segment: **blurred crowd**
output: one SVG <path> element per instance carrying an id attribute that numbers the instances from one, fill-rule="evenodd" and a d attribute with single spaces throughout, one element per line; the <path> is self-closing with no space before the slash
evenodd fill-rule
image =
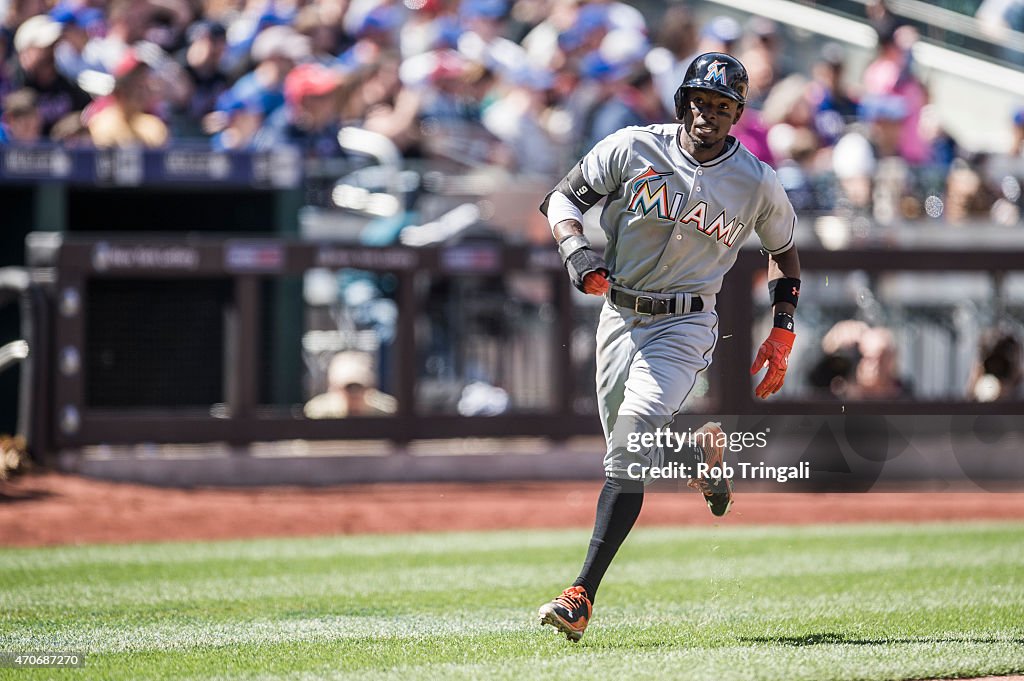
<path id="1" fill-rule="evenodd" d="M 981 217 L 1002 224 L 1019 224 L 1024 156 L 1024 106 L 1017 112 L 983 111 L 993 125 L 1012 116 L 1015 133 L 1013 148 L 998 156 L 967 153 L 943 128 L 911 58 L 916 32 L 893 17 L 879 0 L 868 4 L 869 17 L 878 32 L 877 54 L 863 73 L 847 73 L 848 55 L 838 43 L 824 44 L 811 64 L 795 59 L 784 31 L 771 20 L 756 16 L 744 24 L 724 15 L 700 23 L 686 2 L 665 4 L 659 16 L 646 16 L 628 3 L 605 0 L 110 0 L 7 0 L 0 35 L 0 144 L 114 147 L 200 143 L 218 150 L 264 149 L 287 142 L 311 157 L 344 157 L 337 131 L 348 125 L 383 135 L 406 157 L 444 157 L 470 166 L 495 164 L 517 173 L 556 177 L 595 142 L 620 127 L 673 120 L 672 97 L 691 58 L 713 49 L 737 55 L 750 71 L 751 97 L 735 134 L 758 156 L 775 167 L 798 210 L 868 215 L 877 222 L 941 216 L 952 223 Z"/>
<path id="2" fill-rule="evenodd" d="M 871 325 L 858 319 L 845 319 L 834 324 L 822 337 L 819 358 L 807 373 L 807 382 L 819 397 L 829 395 L 840 399 L 863 400 L 895 400 L 915 398 L 915 386 L 901 365 L 896 333 L 889 327 Z M 1020 399 L 1024 394 L 1024 347 L 1016 330 L 1005 324 L 980 331 L 976 350 L 963 391 L 958 397 L 977 402 L 992 402 Z"/>

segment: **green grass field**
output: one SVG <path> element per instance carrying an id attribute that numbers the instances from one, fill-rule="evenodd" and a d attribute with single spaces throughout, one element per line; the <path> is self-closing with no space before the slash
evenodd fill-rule
<path id="1" fill-rule="evenodd" d="M 576 646 L 536 623 L 534 612 L 573 579 L 589 535 L 583 530 L 385 536 L 0 550 L 0 651 L 77 651 L 89 654 L 85 669 L 0 669 L 0 678 L 127 679 L 399 678 L 404 679 L 641 679 L 787 680 L 953 678 L 1024 671 L 1024 524 L 963 524 L 684 529 L 638 528 L 627 542 L 601 589 L 592 626 Z"/>

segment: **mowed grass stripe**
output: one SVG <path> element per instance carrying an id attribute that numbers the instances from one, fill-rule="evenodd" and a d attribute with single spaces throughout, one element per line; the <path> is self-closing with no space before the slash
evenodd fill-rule
<path id="1" fill-rule="evenodd" d="M 0 588 L 14 588 L 43 583 L 60 583 L 64 577 L 75 577 L 82 585 L 123 584 L 137 580 L 170 579 L 195 573 L 187 567 L 194 564 L 210 579 L 290 575 L 298 570 L 362 576 L 369 568 L 374 571 L 430 565 L 449 576 L 457 572 L 467 554 L 473 555 L 472 565 L 482 567 L 501 565 L 529 550 L 545 549 L 543 562 L 559 562 L 584 550 L 587 536 L 583 530 L 529 534 L 435 535 L 438 542 L 449 547 L 441 554 L 432 545 L 420 546 L 423 536 L 397 536 L 390 539 L 390 553 L 369 557 L 362 550 L 366 537 L 340 537 L 332 539 L 277 541 L 254 552 L 243 543 L 203 544 L 154 544 L 147 547 L 80 547 L 84 560 L 74 560 L 75 548 L 16 550 L 0 551 Z M 914 550 L 930 550 L 924 540 L 933 527 L 876 526 L 854 531 L 847 526 L 822 536 L 810 528 L 797 533 L 777 528 L 712 530 L 697 533 L 684 531 L 666 541 L 664 529 L 640 530 L 632 535 L 624 550 L 643 549 L 667 558 L 692 562 L 710 553 L 717 559 L 740 558 L 764 568 L 788 571 L 813 558 L 818 572 L 834 566 L 833 544 L 840 543 L 843 549 L 841 563 L 909 563 L 916 560 Z M 947 545 L 955 544 L 961 553 L 956 560 L 989 563 L 995 560 L 1017 560 L 1024 556 L 1024 546 L 1008 552 L 998 539 L 1016 536 L 1006 525 L 981 526 L 956 532 L 950 529 L 942 538 Z M 917 541 L 899 547 L 900 537 L 918 529 Z M 453 538 L 463 542 L 465 550 L 452 545 Z M 759 560 L 768 555 L 773 560 L 767 566 Z M 207 558 L 196 557 L 194 553 L 207 553 Z"/>
<path id="2" fill-rule="evenodd" d="M 532 611 L 568 582 L 582 555 L 587 535 L 579 530 L 332 538 L 0 551 L 0 639 L 3 649 L 80 649 L 93 654 L 82 678 L 463 678 L 564 678 L 564 669 L 596 668 L 603 679 L 636 672 L 645 678 L 898 679 L 1024 671 L 1024 524 L 978 523 L 951 525 L 902 525 L 778 528 L 639 529 L 625 546 L 603 587 L 594 624 L 581 645 L 573 646 L 536 626 Z M 48 670 L 18 671 L 18 678 L 61 678 Z M 751 660 L 759 660 L 756 670 L 737 671 Z"/>
<path id="3" fill-rule="evenodd" d="M 419 533 L 399 535 L 377 534 L 318 537 L 191 542 L 74 545 L 57 547 L 0 549 L 0 569 L 33 568 L 88 564 L 212 563 L 217 560 L 246 561 L 281 560 L 293 547 L 302 546 L 301 556 L 308 559 L 353 556 L 368 557 L 401 554 L 430 554 L 443 557 L 456 550 L 461 554 L 487 553 L 504 550 L 517 551 L 525 545 L 536 548 L 559 548 L 588 530 L 576 528 L 560 530 Z M 979 534 L 991 536 L 1001 533 L 1019 537 L 1020 524 L 1008 521 L 980 521 L 964 523 L 879 523 L 793 526 L 718 526 L 702 528 L 664 527 L 642 527 L 629 538 L 629 544 L 647 546 L 666 542 L 681 549 L 690 540 L 705 543 L 719 537 L 727 537 L 734 541 L 779 540 L 794 542 L 814 542 L 820 539 L 841 539 L 846 543 L 859 540 L 869 542 L 879 537 L 912 536 L 918 538 L 934 536 L 967 540 Z"/>
<path id="4" fill-rule="evenodd" d="M 343 593 L 370 603 L 378 594 L 390 598 L 399 594 L 448 593 L 492 587 L 519 588 L 561 578 L 580 558 L 587 536 L 577 533 L 574 548 L 541 551 L 524 563 L 523 555 L 538 550 L 526 536 L 517 551 L 496 550 L 469 564 L 456 550 L 441 561 L 414 553 L 398 554 L 392 559 L 304 558 L 300 549 L 286 549 L 294 557 L 269 560 L 228 561 L 222 558 L 206 563 L 130 565 L 88 563 L 83 566 L 0 568 L 0 587 L 7 617 L 26 611 L 35 616 L 71 606 L 103 607 L 113 611 L 132 605 L 154 606 L 200 602 L 332 597 Z M 751 580 L 808 575 L 823 579 L 831 574 L 844 581 L 880 575 L 883 580 L 892 570 L 947 571 L 946 580 L 976 578 L 978 568 L 1018 567 L 1024 560 L 1022 549 L 1000 542 L 1001 530 L 987 539 L 995 545 L 986 545 L 976 532 L 943 542 L 948 551 L 936 553 L 927 541 L 904 542 L 902 536 L 872 537 L 870 542 L 848 541 L 843 537 L 778 543 L 777 537 L 729 539 L 715 543 L 628 542 L 614 571 L 627 579 L 641 580 L 668 576 L 674 581 L 714 579 Z M 709 560 L 717 567 L 713 574 L 708 571 Z M 518 565 L 514 572 L 507 569 L 509 563 Z"/>
<path id="5" fill-rule="evenodd" d="M 574 646 L 562 640 L 530 634 L 504 633 L 454 637 L 439 636 L 409 640 L 373 639 L 337 644 L 307 643 L 203 649 L 187 652 L 93 655 L 85 674 L 97 678 L 168 679 L 306 678 L 427 679 L 464 678 L 532 679 L 536 678 L 565 679 L 566 669 L 586 670 L 588 679 L 656 678 L 675 679 L 787 679 L 795 681 L 825 681 L 841 679 L 913 679 L 950 676 L 954 674 L 1010 674 L 1021 669 L 1020 645 L 1012 642 L 858 640 L 850 643 L 760 644 L 707 646 L 703 640 L 685 637 L 686 631 L 612 626 L 586 644 Z"/>

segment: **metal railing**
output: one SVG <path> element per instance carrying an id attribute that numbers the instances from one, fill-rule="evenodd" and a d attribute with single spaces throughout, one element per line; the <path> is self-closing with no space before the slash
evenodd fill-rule
<path id="1" fill-rule="evenodd" d="M 64 449 L 97 444 L 223 442 L 235 444 L 294 439 L 382 439 L 400 443 L 422 439 L 519 436 L 559 439 L 601 432 L 596 414 L 578 410 L 576 386 L 580 373 L 571 356 L 576 328 L 574 297 L 553 249 L 490 243 L 466 243 L 419 249 L 350 247 L 292 240 L 135 237 L 117 239 L 45 234 L 30 238 L 30 264 L 38 271 L 54 271 L 53 281 L 47 287 L 53 331 L 38 338 L 52 338 L 52 349 L 32 352 L 39 365 L 24 396 L 26 422 L 34 424 L 32 445 Z M 390 359 L 399 411 L 393 417 L 311 420 L 284 405 L 267 405 L 261 398 L 261 367 L 272 360 L 261 341 L 267 309 L 261 302 L 261 282 L 325 267 L 387 272 L 396 279 L 395 299 L 399 312 Z M 520 271 L 546 282 L 552 292 L 552 369 L 548 386 L 553 396 L 546 407 L 478 417 L 423 412 L 418 405 L 422 350 L 416 327 L 422 300 L 416 278 L 490 275 Z M 93 360 L 87 341 L 90 282 L 165 280 L 168 286 L 188 280 L 226 280 L 230 293 L 224 318 L 232 331 L 224 336 L 224 403 L 208 406 L 115 408 L 90 403 L 88 367 Z M 729 414 L 1024 414 L 1024 400 L 976 404 L 960 400 L 912 400 L 853 401 L 775 398 L 765 402 L 753 398 L 748 369 L 756 339 L 752 321 L 761 311 L 751 295 L 752 282 L 764 272 L 765 258 L 754 248 L 742 251 L 717 300 L 721 338 L 710 375 L 709 398 L 698 405 L 698 412 Z M 805 266 L 818 271 L 864 271 L 872 276 L 887 272 L 981 272 L 998 280 L 1006 272 L 1024 272 L 1024 252 L 1015 249 L 993 252 L 860 250 L 826 251 L 808 247 L 800 252 Z M 52 400 L 48 394 L 46 375 L 52 376 Z"/>

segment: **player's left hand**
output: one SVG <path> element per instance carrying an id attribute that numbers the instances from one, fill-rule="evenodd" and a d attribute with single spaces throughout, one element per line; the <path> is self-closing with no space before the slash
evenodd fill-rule
<path id="1" fill-rule="evenodd" d="M 773 327 L 768 337 L 761 345 L 750 371 L 751 375 L 757 374 L 767 363 L 768 369 L 765 376 L 755 390 L 755 396 L 764 399 L 780 390 L 783 385 L 785 376 L 788 366 L 788 359 L 795 340 L 795 333 L 778 327 Z"/>

